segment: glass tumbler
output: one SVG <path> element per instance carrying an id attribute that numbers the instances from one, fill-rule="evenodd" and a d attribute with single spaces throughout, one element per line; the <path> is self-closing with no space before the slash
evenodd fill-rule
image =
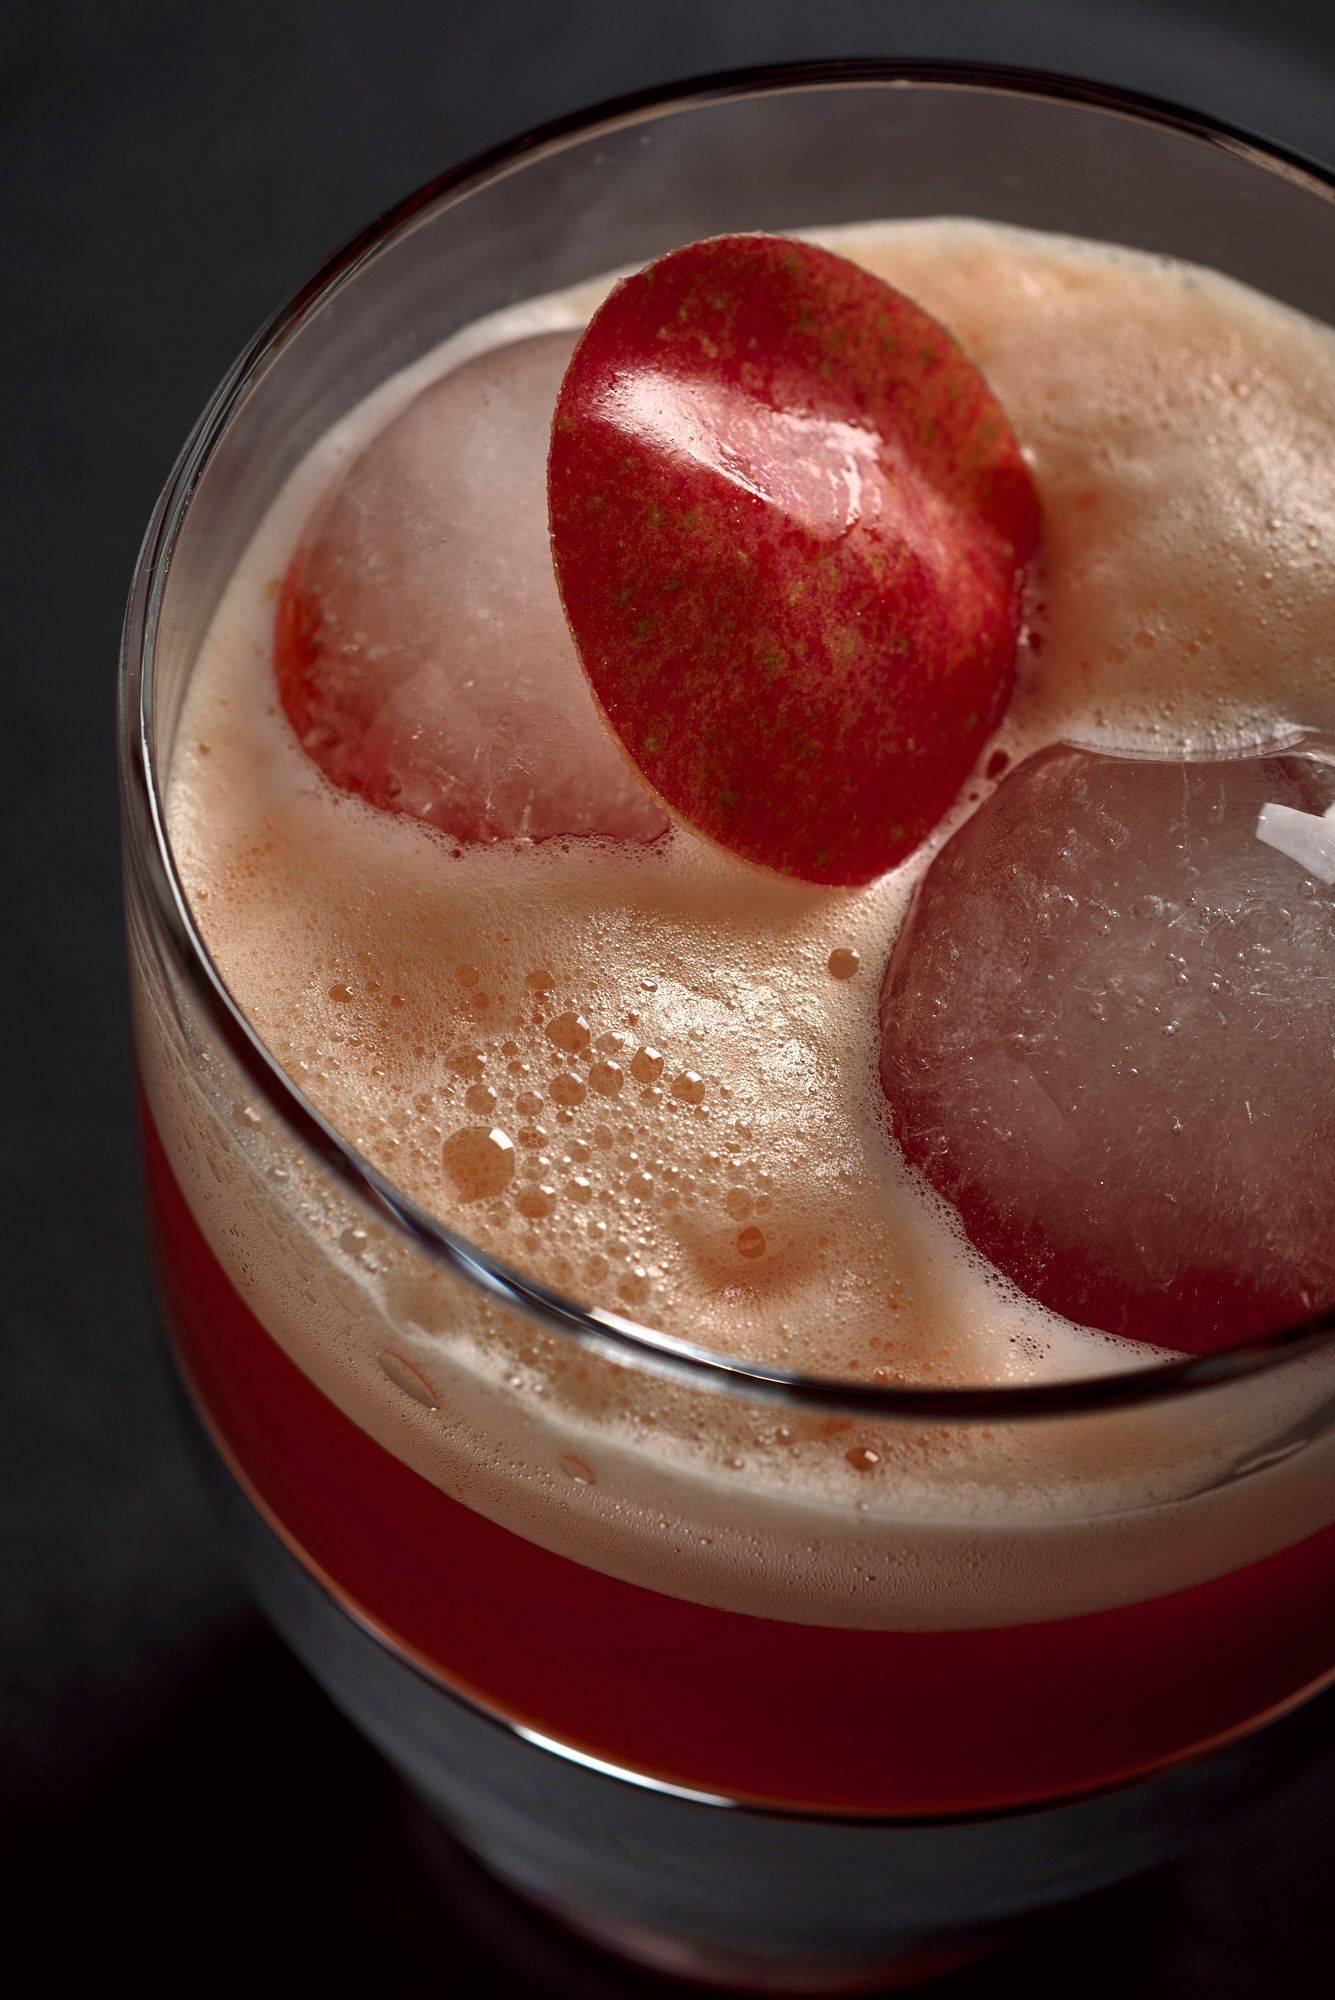
<path id="1" fill-rule="evenodd" d="M 958 213 L 1130 245 L 1211 265 L 1319 318 L 1334 317 L 1335 229 L 1329 179 L 1271 147 L 1166 106 L 1066 80 L 954 66 L 840 62 L 734 75 L 642 96 L 530 133 L 418 191 L 312 278 L 243 354 L 198 420 L 152 519 L 128 604 L 119 710 L 126 893 L 149 1210 L 160 1310 L 225 1518 L 259 1601 L 302 1659 L 431 1811 L 505 1884 L 614 1950 L 659 1968 L 746 1988 L 829 1993 L 940 1967 L 1009 1921 L 1160 1863 L 1262 1784 L 1287 1744 L 1285 1716 L 1320 1688 L 1335 1664 L 1335 1313 L 1232 1352 L 1026 1388 L 893 1389 L 764 1369 L 637 1324 L 616 1299 L 568 1299 L 422 1212 L 324 1120 L 256 1036 L 209 957 L 176 873 L 162 803 L 184 691 L 224 585 L 281 486 L 334 420 L 444 338 L 489 313 L 716 233 Z M 822 1457 L 865 1450 L 884 1468 L 852 1502 L 819 1476 Z M 1141 1465 L 1136 1499 L 1109 1500 L 1108 1468 Z"/>

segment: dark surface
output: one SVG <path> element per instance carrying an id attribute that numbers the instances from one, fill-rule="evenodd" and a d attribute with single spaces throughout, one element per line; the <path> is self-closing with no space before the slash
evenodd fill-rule
<path id="1" fill-rule="evenodd" d="M 178 443 L 219 373 L 256 324 L 338 241 L 415 182 L 518 127 L 623 88 L 743 60 L 840 53 L 967 55 L 1081 71 L 1175 96 L 1320 154 L 1335 150 L 1332 31 L 1327 0 L 1180 0 L 1180 5 L 1008 4 L 629 4 L 187 5 L 12 5 L 0 19 L 6 295 L 4 629 L 11 707 L 3 788 L 8 900 L 2 1213 L 9 1231 L 0 1427 L 5 1582 L 0 1595 L 4 1817 L 23 1875 L 55 1889 L 63 1915 L 47 1937 L 66 1973 L 129 1961 L 151 1986 L 169 1975 L 185 1939 L 214 1975 L 376 1982 L 381 1993 L 631 1991 L 611 1975 L 502 1919 L 468 1880 L 448 1891 L 435 1879 L 380 1767 L 258 1622 L 229 1571 L 178 1439 L 144 1301 L 120 952 L 111 749 L 111 684 L 120 611 L 141 528 Z M 1328 1763 L 1172 1879 L 1122 1893 L 936 1989 L 944 1995 L 1000 1992 L 1003 1971 L 1036 1989 L 1164 1996 L 1207 1991 L 1223 2000 L 1294 1988 L 1327 1933 L 1335 1770 Z"/>

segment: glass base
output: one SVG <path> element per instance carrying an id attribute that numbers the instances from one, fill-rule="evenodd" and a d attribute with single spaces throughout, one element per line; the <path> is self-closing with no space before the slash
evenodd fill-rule
<path id="1" fill-rule="evenodd" d="M 934 1978 L 980 1956 L 1035 1918 L 1164 1866 L 1235 1810 L 1306 1762 L 1335 1704 L 1322 1698 L 1242 1741 L 1115 1791 L 974 1820 L 847 1820 L 773 1812 L 703 1798 L 597 1764 L 475 1706 L 414 1666 L 347 1609 L 251 1500 L 191 1412 L 203 1468 L 252 1589 L 270 1620 L 336 1703 L 385 1756 L 429 1820 L 440 1867 L 469 1871 L 470 1893 L 448 1898 L 471 1921 L 498 1901 L 505 1909 L 493 1924 L 505 1958 L 533 1924 L 579 1953 L 586 1969 L 570 1988 L 584 2000 L 646 1990 L 587 1976 L 597 1947 L 654 1975 L 720 1990 L 816 1995 L 890 1991 Z"/>
<path id="2" fill-rule="evenodd" d="M 542 1989 L 576 2000 L 643 2000 L 661 1978 L 717 1992 L 775 1995 L 842 1996 L 887 1994 L 917 1986 L 978 1960 L 1024 1929 L 1019 1923 L 916 1951 L 853 1962 L 764 1951 L 711 1948 L 645 1924 L 621 1922 L 558 1898 L 537 1898 L 517 1888 L 467 1850 L 416 1801 L 408 1799 L 415 1850 L 451 1914 L 502 1968 L 541 1981 Z M 657 1976 L 651 1988 L 643 1975 Z"/>

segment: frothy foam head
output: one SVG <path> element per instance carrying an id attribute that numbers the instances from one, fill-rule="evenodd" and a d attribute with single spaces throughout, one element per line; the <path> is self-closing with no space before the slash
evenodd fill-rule
<path id="1" fill-rule="evenodd" d="M 471 1238 L 570 1293 L 723 1350 L 798 1368 L 892 1383 L 1000 1383 L 1090 1372 L 1146 1356 L 1041 1311 L 984 1265 L 888 1141 L 877 1077 L 879 976 L 922 868 L 988 786 L 982 778 L 913 861 L 864 891 L 832 893 L 759 877 L 679 831 L 650 846 L 588 839 L 468 845 L 332 788 L 296 741 L 274 689 L 273 599 L 300 534 L 331 480 L 388 420 L 409 424 L 414 399 L 456 358 L 442 350 L 352 413 L 289 483 L 235 574 L 203 650 L 183 715 L 169 782 L 171 840 L 199 925 L 236 998 L 303 1093 L 402 1188 Z M 1318 562 L 1335 511 L 1328 333 L 1221 278 L 1127 254 L 971 224 L 935 222 L 843 236 L 838 244 L 911 294 L 956 333 L 993 385 L 1030 454 L 1043 499 L 1048 540 L 1033 638 L 995 754 L 1015 761 L 1060 736 L 1122 749 L 1228 750 L 1335 722 Z M 902 1507 L 919 1522 L 1018 1488 L 1009 1449 L 975 1464 L 975 1502 L 963 1503 L 958 1446 L 812 1432 L 799 1459 L 752 1419 L 623 1408 L 606 1376 L 550 1355 L 535 1367 L 602 1499 L 575 1538 L 586 1559 L 639 1575 L 655 1506 L 730 1524 L 705 1590 L 688 1558 L 655 1557 L 665 1588 L 876 1623 L 844 1557 L 795 1582 L 812 1535 L 842 1547 L 871 1533 L 856 1509 Z M 502 1476 L 446 1438 L 439 1411 L 460 1405 L 438 1378 L 460 1369 L 428 1285 L 355 1266 L 360 1307 L 330 1328 L 256 1271 L 234 1216 L 214 1238 L 266 1295 L 266 1324 L 366 1427 L 430 1476 L 472 1492 L 478 1504 L 548 1540 L 567 1531 L 535 1525 L 512 1450 Z M 1069 1515 L 1083 1513 L 1096 1464 L 1102 1510 L 1138 1489 L 1142 1506 L 1172 1496 L 1173 1460 L 1142 1424 L 1111 1457 L 1089 1436 Z M 473 1377 L 496 1376 L 534 1338 L 477 1323 Z M 911 1615 L 902 1596 L 884 1617 L 950 1622 L 950 1585 L 927 1567 Z M 1063 1452 L 1033 1443 L 1021 1461 L 1050 1494 L 1074 1473 Z M 535 501 L 519 476 L 520 489 L 450 525 L 456 539 Z M 472 647 L 496 637 L 471 585 L 459 602 Z M 560 300 L 515 322 L 524 334 L 571 324 L 572 303 Z M 1006 1590 L 1038 1589 L 1038 1570 L 1008 1542 Z M 610 1476 L 608 1424 L 622 1425 L 618 1480 Z M 766 1462 L 745 1493 L 729 1471 Z M 404 1389 L 403 1369 L 430 1386 L 427 1400 Z M 954 1462 L 947 1488 L 921 1474 Z"/>

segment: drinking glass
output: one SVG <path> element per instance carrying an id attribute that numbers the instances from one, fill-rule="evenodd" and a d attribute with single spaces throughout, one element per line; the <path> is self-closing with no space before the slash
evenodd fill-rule
<path id="1" fill-rule="evenodd" d="M 196 928 L 167 839 L 163 799 L 184 690 L 222 589 L 282 484 L 327 428 L 389 377 L 480 316 L 719 232 L 959 214 L 1120 243 L 1212 265 L 1318 318 L 1332 318 L 1335 238 L 1329 178 L 1275 148 L 1165 105 L 1069 80 L 949 65 L 838 63 L 749 72 L 640 96 L 539 130 L 441 177 L 358 237 L 298 293 L 243 354 L 200 417 L 150 523 L 128 606 L 119 708 L 127 915 L 153 1251 L 162 1318 L 236 1548 L 267 1615 L 430 1811 L 506 1884 L 610 1948 L 666 1970 L 768 1990 L 835 1991 L 937 1968 L 1008 1921 L 1160 1863 L 1264 1782 L 1293 1737 L 1285 1718 L 1328 1680 L 1335 1658 L 1335 1312 L 1226 1353 L 1028 1387 L 892 1388 L 767 1370 L 636 1323 L 620 1299 L 567 1298 L 422 1212 L 324 1120 L 241 1015 Z M 832 1485 L 820 1467 L 850 1454 L 883 1476 Z"/>

